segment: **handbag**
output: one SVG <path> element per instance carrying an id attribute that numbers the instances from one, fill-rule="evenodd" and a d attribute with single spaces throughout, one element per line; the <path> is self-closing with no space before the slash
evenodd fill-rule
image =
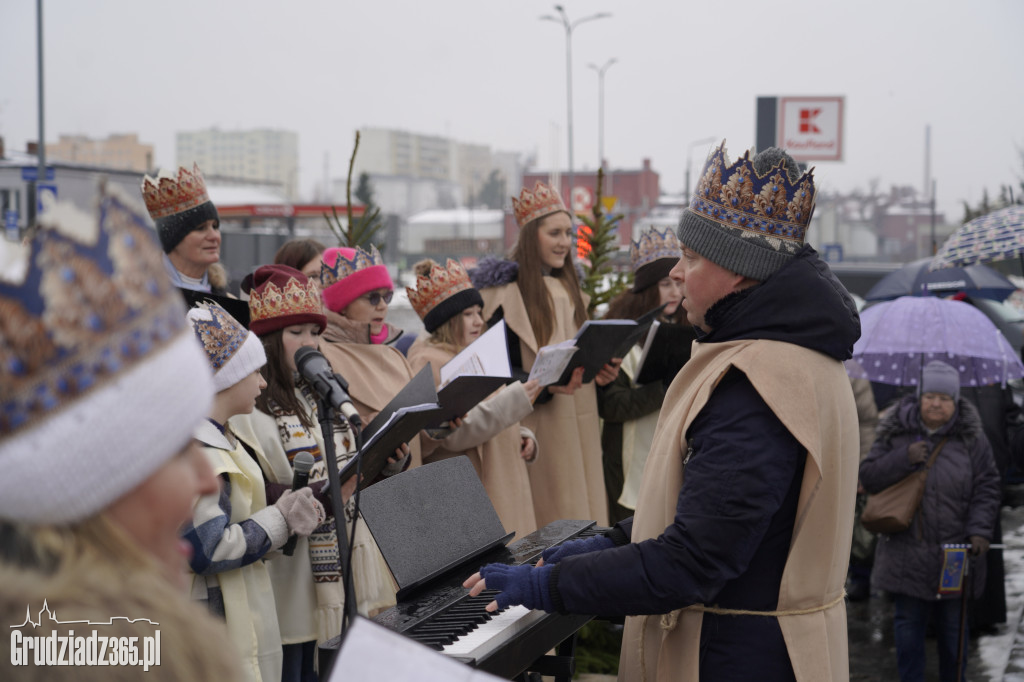
<path id="1" fill-rule="evenodd" d="M 902 532 L 909 528 L 923 496 L 928 472 L 947 439 L 945 437 L 935 448 L 924 467 L 876 494 L 870 496 L 861 514 L 861 524 L 867 530 L 875 533 L 892 534 Z"/>

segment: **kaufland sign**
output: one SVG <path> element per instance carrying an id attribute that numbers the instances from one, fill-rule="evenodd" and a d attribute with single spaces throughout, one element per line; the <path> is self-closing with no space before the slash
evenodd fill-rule
<path id="1" fill-rule="evenodd" d="M 777 145 L 783 148 L 798 161 L 841 161 L 843 152 L 843 132 L 844 98 L 840 96 L 833 97 L 778 97 L 778 122 Z"/>

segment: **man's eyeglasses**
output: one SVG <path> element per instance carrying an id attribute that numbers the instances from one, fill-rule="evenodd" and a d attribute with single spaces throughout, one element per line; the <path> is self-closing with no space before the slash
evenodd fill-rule
<path id="1" fill-rule="evenodd" d="M 365 294 L 361 297 L 368 301 L 370 305 L 375 307 L 379 305 L 382 299 L 388 305 L 392 300 L 394 292 L 392 291 L 388 291 L 383 294 L 375 291 L 368 294 Z"/>

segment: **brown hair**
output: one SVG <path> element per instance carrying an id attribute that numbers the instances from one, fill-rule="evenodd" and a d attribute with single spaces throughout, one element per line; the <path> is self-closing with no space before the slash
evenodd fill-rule
<path id="1" fill-rule="evenodd" d="M 314 429 L 314 419 L 296 395 L 293 371 L 288 367 L 284 353 L 282 337 L 285 328 L 272 332 L 260 337 L 268 360 L 260 370 L 268 385 L 256 400 L 256 408 L 272 417 L 278 409 L 282 414 L 294 414 L 304 427 L 310 430 Z"/>
<path id="2" fill-rule="evenodd" d="M 536 340 L 539 345 L 547 345 L 554 330 L 554 315 L 553 302 L 543 280 L 543 266 L 540 256 L 538 234 L 541 225 L 552 213 L 532 221 L 521 229 L 517 242 L 512 251 L 511 257 L 519 266 L 517 280 Z M 583 301 L 579 278 L 575 268 L 574 249 L 570 249 L 563 268 L 552 268 L 550 275 L 560 280 L 572 300 L 575 312 L 574 317 L 575 326 L 579 328 L 588 318 L 586 307 Z"/>
<path id="3" fill-rule="evenodd" d="M 659 287 L 655 285 L 646 288 L 638 293 L 627 289 L 609 303 L 607 311 L 602 319 L 630 319 L 635 320 L 660 305 L 660 298 Z M 685 311 L 680 304 L 671 316 L 660 315 L 660 319 L 664 322 L 679 324 L 685 322 Z"/>
<path id="4" fill-rule="evenodd" d="M 326 248 L 322 243 L 312 239 L 294 239 L 284 243 L 276 252 L 274 258 L 274 264 L 287 265 L 301 272 L 306 264 L 315 258 L 319 258 Z"/>

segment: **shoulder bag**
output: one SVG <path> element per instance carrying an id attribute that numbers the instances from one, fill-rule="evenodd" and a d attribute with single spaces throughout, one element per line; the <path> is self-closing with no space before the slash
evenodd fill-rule
<path id="1" fill-rule="evenodd" d="M 864 528 L 875 533 L 892 534 L 902 532 L 909 528 L 923 496 L 928 472 L 948 438 L 944 438 L 935 448 L 924 467 L 876 494 L 870 496 L 861 514 L 861 523 Z"/>

